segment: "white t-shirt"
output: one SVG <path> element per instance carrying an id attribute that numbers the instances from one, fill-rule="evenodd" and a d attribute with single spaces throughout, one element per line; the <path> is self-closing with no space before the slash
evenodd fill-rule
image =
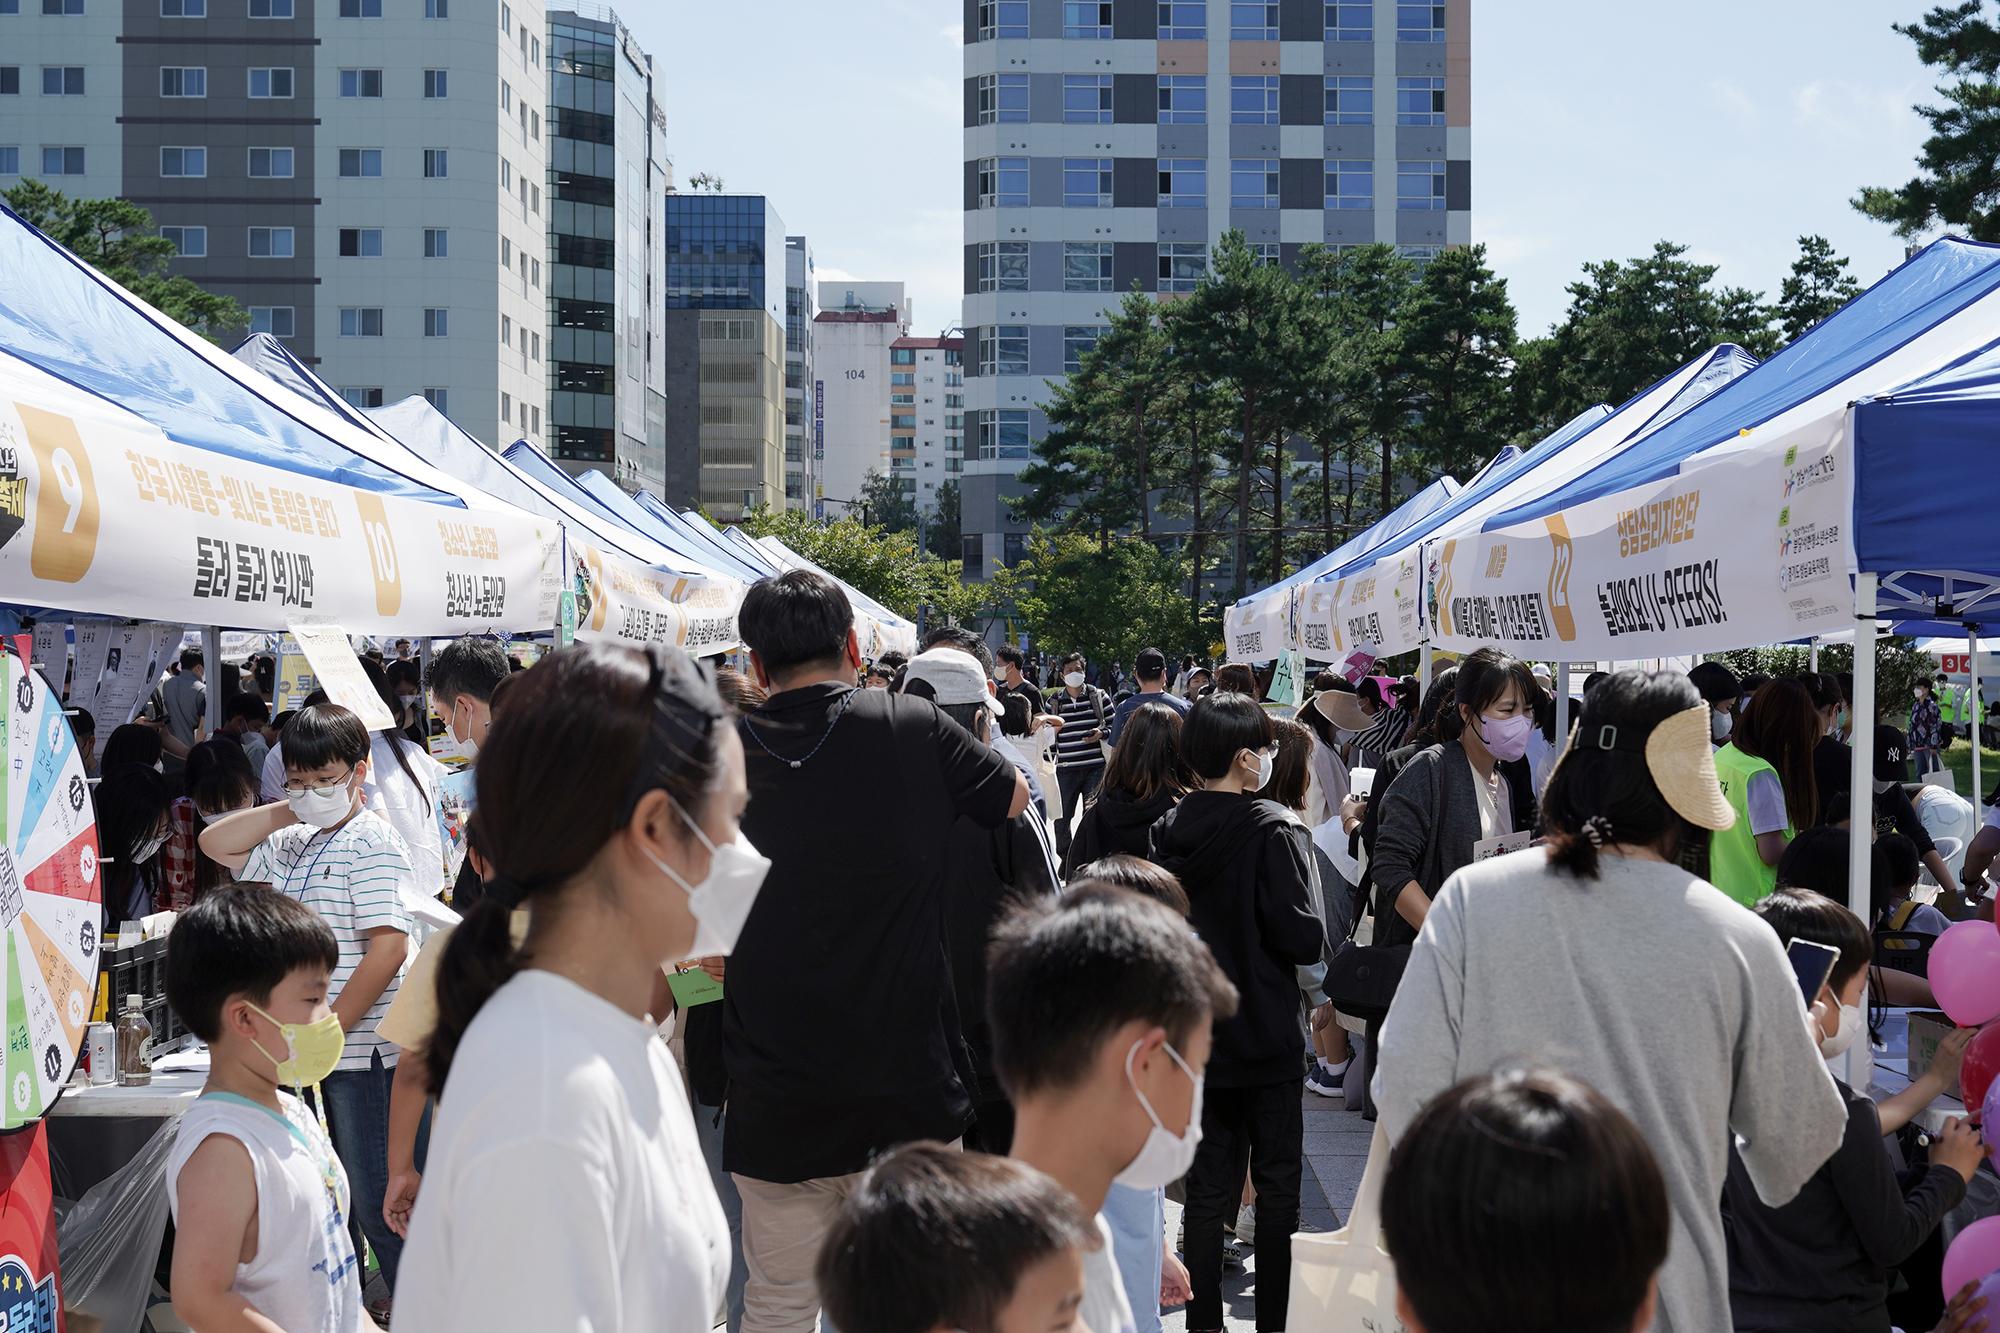
<path id="1" fill-rule="evenodd" d="M 427 1333 L 485 1333 L 497 1329 L 562 1329 L 573 1333 L 650 1330 L 706 1330 L 714 1325 L 732 1261 L 726 1223 L 700 1151 L 689 1102 L 671 1054 L 655 1028 L 551 972 L 528 968 L 507 982 L 482 1008 L 459 1045 L 432 1130 L 426 1176 L 402 1259 L 397 1295 L 397 1323 Z"/>
<path id="2" fill-rule="evenodd" d="M 200 1145 L 215 1134 L 231 1138 L 243 1145 L 251 1161 L 257 1198 L 257 1245 L 253 1261 L 238 1265 L 232 1287 L 264 1316 L 289 1333 L 357 1333 L 363 1326 L 362 1268 L 348 1234 L 347 1220 L 350 1198 L 348 1177 L 324 1131 L 301 1101 L 280 1091 L 283 1118 L 261 1105 L 231 1096 L 211 1094 L 198 1097 L 181 1116 L 165 1170 L 171 1212 L 179 1222 L 178 1174 Z"/>
<path id="3" fill-rule="evenodd" d="M 329 997 L 336 1001 L 367 951 L 369 930 L 385 927 L 409 934 L 413 923 L 401 895 L 412 876 L 407 851 L 387 821 L 366 808 L 331 832 L 298 823 L 282 828 L 252 851 L 237 879 L 249 882 L 266 882 L 314 910 L 332 930 L 340 950 Z M 361 1022 L 348 1030 L 338 1070 L 369 1070 L 372 1054 L 380 1053 L 386 1066 L 396 1063 L 398 1048 L 378 1035 L 375 1027 L 395 998 L 403 969 L 399 968 Z"/>
<path id="4" fill-rule="evenodd" d="M 399 747 L 417 781 L 405 774 L 392 741 L 383 733 L 372 733 L 368 775 L 363 789 L 368 808 L 386 819 L 405 843 L 415 875 L 411 887 L 422 897 L 436 897 L 444 886 L 444 863 L 438 815 L 438 789 L 443 770 L 434 758 L 412 742 Z"/>
<path id="5" fill-rule="evenodd" d="M 1094 1219 L 1100 1238 L 1099 1248 L 1084 1255 L 1084 1292 L 1079 1314 L 1092 1333 L 1136 1333 L 1135 1318 L 1115 1259 L 1113 1234 L 1107 1220 L 1100 1214 Z"/>
<path id="6" fill-rule="evenodd" d="M 1504 776 L 1496 768 L 1491 779 L 1482 778 L 1475 768 L 1471 774 L 1481 823 L 1481 841 L 1515 832 L 1511 802 L 1511 791 Z"/>

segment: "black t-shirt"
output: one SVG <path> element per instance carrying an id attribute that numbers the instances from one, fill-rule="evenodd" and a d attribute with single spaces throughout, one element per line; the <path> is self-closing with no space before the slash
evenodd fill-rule
<path id="1" fill-rule="evenodd" d="M 997 686 L 998 696 L 1003 702 L 1010 697 L 1018 696 L 1026 698 L 1030 703 L 1033 713 L 1038 716 L 1044 713 L 1044 697 L 1042 691 L 1031 681 L 1025 678 L 1019 686 L 1012 686 L 1002 683 Z"/>
<path id="2" fill-rule="evenodd" d="M 968 1121 L 971 1101 L 952 1060 L 957 1040 L 942 900 L 948 841 L 961 814 L 990 829 L 1006 822 L 1017 769 L 922 698 L 821 683 L 778 694 L 741 722 L 750 796 L 743 833 L 773 864 L 729 961 L 723 1001 L 723 1051 L 729 1082 L 724 1168 L 770 1183 L 789 1183 L 856 1172 L 887 1147 L 916 1139 L 954 1140 Z"/>

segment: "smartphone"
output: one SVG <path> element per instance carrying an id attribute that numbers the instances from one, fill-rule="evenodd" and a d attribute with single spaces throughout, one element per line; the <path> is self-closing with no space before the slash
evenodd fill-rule
<path id="1" fill-rule="evenodd" d="M 1788 943 L 1787 954 L 1808 1009 L 1819 996 L 1839 956 L 1839 951 L 1833 947 L 1811 941 L 1795 938 Z"/>

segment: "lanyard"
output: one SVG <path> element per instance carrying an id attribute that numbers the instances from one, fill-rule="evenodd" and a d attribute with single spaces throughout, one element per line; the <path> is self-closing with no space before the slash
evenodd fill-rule
<path id="1" fill-rule="evenodd" d="M 310 889 L 311 876 L 315 871 L 320 860 L 333 843 L 338 830 L 327 830 L 328 836 L 317 851 L 294 892 L 290 872 L 286 874 L 282 884 L 282 890 L 287 896 L 302 899 L 304 894 Z M 318 836 L 318 831 L 309 836 L 306 847 L 310 846 L 313 838 Z M 305 847 L 301 847 L 300 859 L 303 859 Z"/>
<path id="2" fill-rule="evenodd" d="M 328 1153 L 322 1152 L 288 1116 L 256 1101 L 228 1091 L 212 1091 L 201 1094 L 202 1098 L 248 1107 L 279 1121 L 305 1150 L 317 1167 L 329 1202 L 336 1214 L 340 1214 L 339 1192 L 333 1164 Z"/>

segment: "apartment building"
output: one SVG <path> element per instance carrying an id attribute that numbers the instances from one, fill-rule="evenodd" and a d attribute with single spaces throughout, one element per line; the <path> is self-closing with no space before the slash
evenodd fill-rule
<path id="1" fill-rule="evenodd" d="M 964 308 L 967 439 L 961 499 L 966 577 L 980 580 L 1020 557 L 1026 529 L 1007 511 L 1035 442 L 1046 432 L 1047 383 L 1072 370 L 1108 321 L 1105 312 L 1135 285 L 1165 298 L 1193 290 L 1224 231 L 1237 229 L 1276 262 L 1292 263 L 1304 245 L 1390 242 L 1417 260 L 1470 240 L 1469 0 L 1409 4 L 1399 0 L 964 0 Z"/>
<path id="2" fill-rule="evenodd" d="M 963 338 L 947 337 L 902 337 L 891 344 L 890 472 L 923 517 L 937 514 L 940 488 L 962 480 L 965 410 Z"/>
<path id="3" fill-rule="evenodd" d="M 786 236 L 785 494 L 787 507 L 803 509 L 823 518 L 818 466 L 824 446 L 815 439 L 813 325 L 817 309 L 816 278 L 813 253 L 806 236 Z"/>
<path id="4" fill-rule="evenodd" d="M 861 514 L 863 485 L 871 473 L 892 473 L 892 419 L 908 415 L 902 407 L 892 407 L 892 395 L 911 393 L 913 371 L 891 366 L 893 344 L 909 333 L 908 298 L 901 282 L 822 282 L 813 330 L 815 367 L 815 427 L 823 444 L 821 483 L 825 516 L 835 518 Z"/>

